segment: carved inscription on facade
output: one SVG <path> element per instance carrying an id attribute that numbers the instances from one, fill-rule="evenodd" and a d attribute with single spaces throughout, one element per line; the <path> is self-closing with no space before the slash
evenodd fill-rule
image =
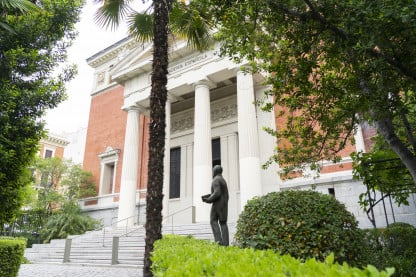
<path id="1" fill-rule="evenodd" d="M 208 53 L 202 53 L 202 54 L 192 57 L 173 66 L 168 68 L 169 75 L 177 71 L 190 67 L 195 64 L 196 64 L 201 61 L 208 59 L 209 56 Z"/>
<path id="2" fill-rule="evenodd" d="M 192 129 L 194 125 L 194 111 L 188 111 L 177 116 L 173 116 L 171 123 L 171 133 L 174 134 L 181 132 L 187 131 Z M 211 123 L 215 123 L 238 117 L 237 116 L 237 104 L 232 104 L 228 103 L 227 105 L 219 105 L 217 104 L 215 108 L 211 110 Z"/>

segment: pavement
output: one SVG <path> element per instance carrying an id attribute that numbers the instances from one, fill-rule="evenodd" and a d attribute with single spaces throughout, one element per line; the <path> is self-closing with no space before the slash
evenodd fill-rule
<path id="1" fill-rule="evenodd" d="M 84 265 L 56 264 L 39 263 L 37 264 L 22 264 L 20 267 L 18 277 L 114 277 L 139 277 L 143 276 L 142 268 L 134 267 L 108 266 Z"/>

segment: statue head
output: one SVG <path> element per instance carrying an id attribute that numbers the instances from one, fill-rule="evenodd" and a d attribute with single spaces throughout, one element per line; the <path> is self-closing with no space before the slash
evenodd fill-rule
<path id="1" fill-rule="evenodd" d="M 213 169 L 213 176 L 220 175 L 218 174 L 222 174 L 223 170 L 221 166 L 222 165 L 215 165 Z"/>

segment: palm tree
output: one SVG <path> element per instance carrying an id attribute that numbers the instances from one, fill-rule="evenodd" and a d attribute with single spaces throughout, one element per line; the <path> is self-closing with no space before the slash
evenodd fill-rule
<path id="1" fill-rule="evenodd" d="M 148 41 L 153 38 L 153 58 L 150 101 L 149 148 L 148 180 L 146 202 L 146 240 L 143 275 L 152 277 L 150 255 L 153 250 L 154 242 L 162 237 L 162 231 L 163 171 L 163 165 L 165 142 L 165 106 L 167 98 L 168 48 L 168 42 L 170 31 L 180 38 L 187 38 L 189 45 L 202 50 L 209 46 L 209 36 L 210 26 L 206 11 L 197 9 L 192 4 L 186 5 L 185 3 L 172 0 L 154 0 L 151 9 L 147 9 L 154 14 L 136 12 L 128 5 L 131 0 L 96 0 L 103 4 L 96 13 L 96 20 L 99 25 L 116 28 L 126 16 L 130 33 L 141 41 Z"/>

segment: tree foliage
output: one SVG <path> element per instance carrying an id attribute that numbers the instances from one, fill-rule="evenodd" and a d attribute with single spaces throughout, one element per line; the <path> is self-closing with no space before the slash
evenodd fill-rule
<path id="1" fill-rule="evenodd" d="M 260 1 L 251 0 L 237 1 L 199 0 L 210 8 L 219 30 L 218 38 L 223 42 L 223 53 L 232 57 L 235 61 L 249 64 L 254 72 L 259 71 L 269 73 L 265 84 L 272 87 L 266 94 L 272 101 L 263 102 L 263 110 L 274 110 L 277 116 L 286 119 L 276 130 L 267 130 L 279 140 L 276 154 L 270 159 L 282 165 L 296 166 L 315 163 L 321 160 L 339 160 L 339 153 L 352 138 L 357 125 L 362 121 L 370 121 L 409 170 L 416 181 L 416 164 L 414 136 L 415 127 L 408 124 L 409 118 L 415 116 L 415 109 L 416 53 L 416 2 L 408 0 L 367 1 L 363 0 L 337 1 L 328 0 L 318 1 L 303 0 L 275 1 L 270 0 Z M 396 118 L 405 129 L 406 137 L 398 137 Z"/>
<path id="2" fill-rule="evenodd" d="M 58 157 L 44 159 L 37 158 L 31 167 L 33 174 L 33 185 L 31 188 L 31 193 L 26 192 L 26 196 L 25 208 L 19 212 L 16 220 L 9 227 L 3 230 L 11 235 L 26 236 L 28 240 L 29 245 L 42 239 L 48 241 L 54 238 L 64 238 L 69 234 L 80 234 L 97 227 L 100 224 L 88 216 L 83 214 L 78 206 L 78 201 L 81 197 L 92 196 L 96 196 L 95 185 L 92 181 L 90 172 L 82 170 L 81 166 L 77 164 L 73 164 L 67 160 L 63 160 Z"/>
<path id="3" fill-rule="evenodd" d="M 1 18 L 2 22 L 12 27 L 14 32 L 0 29 L 0 97 L 0 184 L 0 202 L 2 207 L 0 215 L 0 224 L 11 221 L 22 203 L 21 190 L 29 182 L 27 169 L 38 149 L 39 142 L 44 132 L 44 124 L 41 119 L 47 109 L 56 107 L 59 103 L 65 99 L 65 82 L 71 79 L 76 71 L 74 67 L 64 67 L 59 74 L 56 70 L 59 64 L 65 61 L 67 48 L 76 35 L 74 25 L 78 21 L 81 7 L 83 0 L 41 0 L 35 2 L 40 8 L 27 14 L 13 13 L 2 13 Z M 17 1 L 1 1 L 2 4 L 9 2 L 17 3 Z M 1 5 L 2 12 L 6 10 L 7 6 Z"/>
<path id="4" fill-rule="evenodd" d="M 209 9 L 197 1 L 191 1 L 187 4 L 183 1 L 172 1 L 169 13 L 168 28 L 168 33 L 177 39 L 182 39 L 186 40 L 189 46 L 200 50 L 205 49 L 213 42 L 211 34 L 212 32 L 212 22 Z M 128 26 L 129 34 L 141 42 L 148 42 L 153 40 L 154 34 L 153 23 L 154 25 L 154 5 L 151 5 L 143 11 L 137 11 L 129 2 L 123 1 L 110 1 L 96 0 L 102 4 L 95 14 L 95 21 L 99 26 L 107 28 L 116 29 L 120 24 L 125 22 Z"/>
<path id="5" fill-rule="evenodd" d="M 65 193 L 67 200 L 72 201 L 78 201 L 78 199 L 95 196 L 97 195 L 95 183 L 93 181 L 91 172 L 83 170 L 80 165 L 75 164 L 69 167 L 61 183 L 65 189 Z"/>
<path id="6" fill-rule="evenodd" d="M 63 202 L 63 195 L 60 191 L 60 186 L 61 180 L 67 169 L 68 165 L 58 157 L 51 158 L 44 159 L 40 158 L 36 158 L 34 166 L 35 182 L 34 184 L 37 191 L 37 198 L 34 202 L 35 204 L 34 208 L 41 211 L 45 213 L 46 216 L 50 216 L 52 214 L 53 210 L 59 207 L 59 203 Z"/>
<path id="7" fill-rule="evenodd" d="M 28 0 L 0 0 L 0 11 L 2 15 L 20 15 L 24 14 L 28 12 L 37 11 L 39 11 L 39 7 L 35 5 L 32 1 Z M 5 16 L 1 17 L 0 18 L 0 29 L 2 29 L 2 31 L 6 31 L 11 33 L 15 33 L 14 29 L 9 25 L 6 22 Z"/>
<path id="8" fill-rule="evenodd" d="M 368 192 L 360 194 L 360 205 L 366 209 L 373 201 L 377 201 L 377 192 L 381 192 L 385 196 L 391 196 L 398 205 L 409 205 L 408 198 L 411 193 L 416 193 L 416 186 L 408 170 L 401 162 L 397 155 L 390 149 L 381 147 L 381 148 L 378 147 L 380 143 L 385 145 L 385 142 L 379 138 L 378 143 L 376 143 L 374 148 L 369 153 L 355 153 L 352 155 L 353 161 L 353 170 L 354 178 L 361 180 L 367 187 Z"/>

